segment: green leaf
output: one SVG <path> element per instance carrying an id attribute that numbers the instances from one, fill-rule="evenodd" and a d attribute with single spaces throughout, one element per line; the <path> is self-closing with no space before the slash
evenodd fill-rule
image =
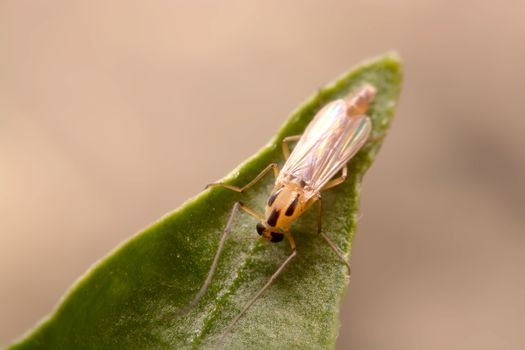
<path id="1" fill-rule="evenodd" d="M 226 244 L 210 287 L 200 302 L 185 316 L 170 317 L 189 303 L 200 288 L 206 276 L 234 202 L 239 199 L 262 211 L 273 186 L 271 174 L 244 195 L 219 188 L 205 191 L 126 242 L 100 261 L 81 278 L 62 299 L 56 310 L 10 349 L 175 349 L 213 347 L 230 321 L 291 252 L 286 240 L 278 245 L 256 240 L 255 219 L 239 213 Z M 344 290 L 349 281 L 346 267 L 316 233 L 316 210 L 310 210 L 291 228 L 297 243 L 297 256 L 263 295 L 246 313 L 227 336 L 224 344 L 226 348 L 334 348 L 339 326 L 339 311 Z M 382 135 L 386 132 L 392 119 L 401 84 L 400 64 L 396 55 L 387 55 L 363 64 L 320 91 L 295 111 L 267 146 L 232 172 L 226 179 L 229 184 L 244 185 L 271 162 L 283 162 L 280 146 L 283 137 L 301 133 L 317 111 L 328 102 L 346 95 L 366 82 L 376 86 L 378 93 L 368 113 L 373 121 L 373 141 L 364 147 L 349 164 L 349 176 L 345 183 L 323 194 L 324 213 L 323 222 L 324 231 L 345 254 L 349 255 L 356 225 L 360 180 L 379 149 Z"/>

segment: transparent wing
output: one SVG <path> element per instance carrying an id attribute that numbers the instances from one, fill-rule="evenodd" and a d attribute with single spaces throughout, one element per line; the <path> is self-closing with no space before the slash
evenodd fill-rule
<path id="1" fill-rule="evenodd" d="M 318 191 L 353 157 L 366 141 L 371 129 L 370 119 L 365 115 L 347 117 L 347 103 L 343 100 L 337 100 L 330 103 L 320 110 L 307 128 L 285 164 L 281 173 L 284 176 L 288 174 L 303 180 L 315 190 Z"/>

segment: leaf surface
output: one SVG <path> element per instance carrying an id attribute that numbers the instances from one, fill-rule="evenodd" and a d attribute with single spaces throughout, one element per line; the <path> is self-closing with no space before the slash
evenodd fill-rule
<path id="1" fill-rule="evenodd" d="M 50 316 L 9 348 L 13 350 L 35 349 L 184 349 L 213 347 L 231 320 L 268 279 L 290 252 L 288 243 L 273 244 L 247 237 L 257 237 L 254 219 L 244 214 L 238 215 L 226 244 L 211 285 L 201 301 L 186 316 L 171 317 L 191 301 L 205 279 L 234 202 L 239 199 L 262 212 L 273 185 L 273 178 L 269 176 L 243 195 L 219 188 L 207 190 L 125 242 L 96 264 L 73 285 Z M 233 349 L 256 348 L 270 349 L 295 348 L 307 349 L 334 348 L 339 326 L 339 311 L 344 290 L 349 281 L 346 267 L 316 234 L 316 210 L 310 210 L 291 229 L 297 243 L 297 256 L 263 295 L 249 310 L 226 337 L 224 347 Z M 397 56 L 389 54 L 366 62 L 319 91 L 292 114 L 268 145 L 233 171 L 224 181 L 243 186 L 271 162 L 283 163 L 280 144 L 284 136 L 300 134 L 319 109 L 332 100 L 345 96 L 366 82 L 376 86 L 378 93 L 368 113 L 373 123 L 372 140 L 349 162 L 349 176 L 344 184 L 323 193 L 323 230 L 348 257 L 356 227 L 361 178 L 375 157 L 393 116 L 401 85 L 401 70 Z"/>

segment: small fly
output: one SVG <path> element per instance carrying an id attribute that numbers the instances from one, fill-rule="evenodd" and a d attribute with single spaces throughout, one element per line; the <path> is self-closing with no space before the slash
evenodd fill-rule
<path id="1" fill-rule="evenodd" d="M 242 193 L 251 187 L 272 170 L 275 176 L 275 186 L 267 202 L 264 215 L 240 202 L 234 204 L 209 272 L 203 285 L 192 302 L 180 312 L 185 313 L 198 303 L 210 284 L 226 239 L 230 231 L 234 217 L 240 209 L 254 217 L 259 221 L 256 225 L 256 232 L 263 238 L 274 243 L 287 239 L 291 248 L 291 254 L 285 259 L 263 287 L 251 299 L 231 322 L 222 335 L 220 343 L 241 317 L 278 276 L 296 255 L 296 244 L 290 230 L 290 225 L 315 203 L 318 203 L 318 233 L 346 265 L 350 272 L 350 266 L 343 255 L 322 231 L 321 223 L 322 211 L 321 193 L 344 182 L 347 176 L 347 163 L 368 140 L 372 127 L 370 118 L 365 114 L 377 90 L 372 85 L 365 85 L 345 99 L 338 99 L 329 103 L 321 109 L 307 127 L 304 134 L 285 137 L 282 141 L 282 150 L 286 161 L 282 169 L 275 163 L 270 164 L 251 181 L 241 188 L 220 182 L 208 184 L 206 188 L 216 186 Z M 290 154 L 289 143 L 296 141 L 296 145 Z M 340 176 L 335 177 L 340 171 Z"/>

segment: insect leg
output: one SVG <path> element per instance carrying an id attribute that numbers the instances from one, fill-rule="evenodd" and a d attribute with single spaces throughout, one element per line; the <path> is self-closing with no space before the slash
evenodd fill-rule
<path id="1" fill-rule="evenodd" d="M 285 137 L 282 141 L 282 149 L 285 161 L 286 160 L 288 159 L 290 155 L 289 142 L 291 142 L 298 141 L 302 135 L 292 135 L 294 136 L 289 136 Z"/>
<path id="2" fill-rule="evenodd" d="M 325 184 L 321 190 L 322 191 L 332 188 L 337 186 L 345 181 L 347 177 L 348 169 L 346 165 L 345 166 L 342 170 L 342 175 L 339 177 L 331 180 Z"/>
<path id="3" fill-rule="evenodd" d="M 351 268 L 349 263 L 345 258 L 344 256 L 336 246 L 322 231 L 322 202 L 321 198 L 319 198 L 318 203 L 318 218 L 317 216 L 318 224 L 318 233 L 324 240 L 328 245 L 341 260 L 347 267 L 350 275 L 351 273 Z"/>
<path id="4" fill-rule="evenodd" d="M 277 178 L 280 172 L 279 166 L 275 163 L 271 163 L 264 169 L 252 180 L 249 183 L 242 187 L 232 186 L 234 185 L 225 184 L 221 182 L 217 182 L 206 185 L 205 189 L 215 186 L 219 186 L 228 189 L 241 193 L 248 189 L 254 185 L 265 175 L 271 170 L 273 170 L 275 178 Z"/>
<path id="5" fill-rule="evenodd" d="M 266 218 L 265 217 L 264 215 L 259 213 L 253 209 L 247 206 L 242 202 L 239 201 L 239 207 L 247 213 L 254 217 L 255 218 L 260 221 L 262 221 Z"/>
<path id="6" fill-rule="evenodd" d="M 291 254 L 289 255 L 272 275 L 266 283 L 252 298 L 243 308 L 240 312 L 230 323 L 223 333 L 216 347 L 217 348 L 223 343 L 226 336 L 231 330 L 248 309 L 254 304 L 261 295 L 273 282 L 281 273 L 284 269 L 296 255 L 296 251 L 295 242 L 293 238 L 289 232 L 285 234 L 290 243 L 292 250 Z"/>
<path id="7" fill-rule="evenodd" d="M 263 216 L 247 206 L 240 202 L 236 202 L 233 206 L 230 216 L 225 227 L 216 252 L 211 266 L 207 276 L 204 283 L 198 293 L 190 303 L 177 313 L 177 315 L 183 315 L 190 311 L 198 303 L 205 293 L 210 285 L 215 271 L 226 240 L 231 230 L 234 218 L 240 208 L 249 214 L 255 217 L 260 220 Z"/>

